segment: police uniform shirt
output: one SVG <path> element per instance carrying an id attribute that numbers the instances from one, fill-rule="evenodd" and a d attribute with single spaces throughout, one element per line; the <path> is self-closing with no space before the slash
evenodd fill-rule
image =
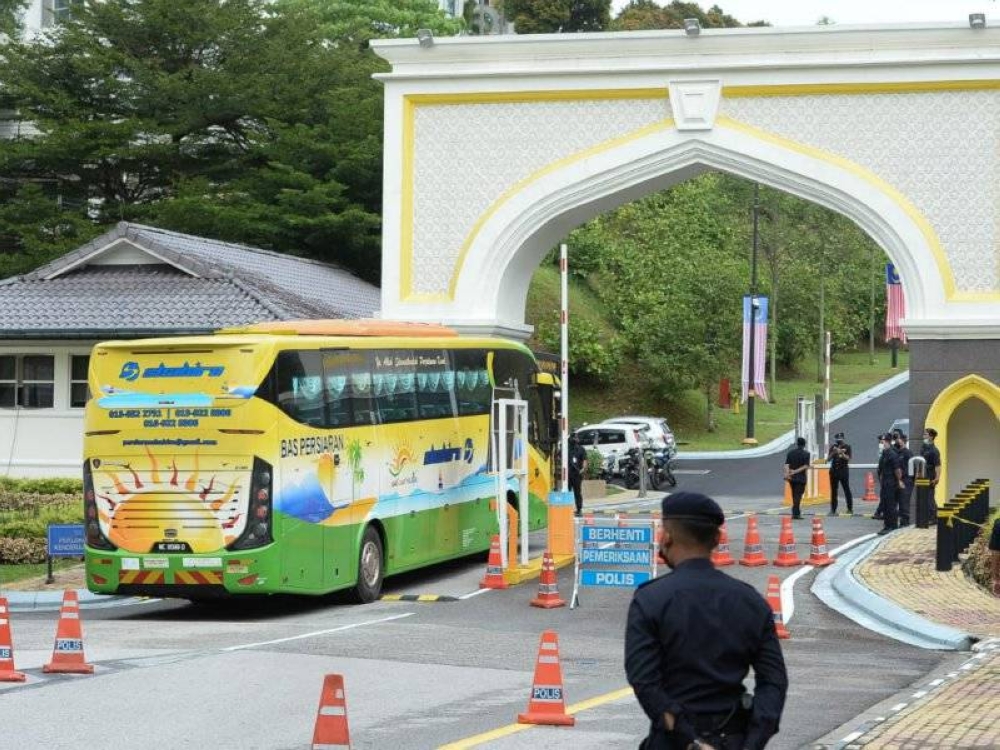
<path id="1" fill-rule="evenodd" d="M 852 457 L 852 450 L 850 445 L 842 441 L 831 446 L 829 452 L 828 459 L 830 462 L 830 469 L 836 474 L 841 475 L 845 475 L 849 474 L 849 462 Z M 843 452 L 843 457 L 839 454 Z"/>
<path id="2" fill-rule="evenodd" d="M 900 454 L 894 446 L 884 448 L 880 456 L 878 470 L 881 486 L 884 488 L 891 488 L 896 486 L 898 482 L 895 473 L 895 469 L 900 466 Z"/>
<path id="3" fill-rule="evenodd" d="M 583 446 L 578 443 L 571 444 L 569 449 L 570 461 L 569 469 L 572 474 L 577 475 L 581 474 L 583 465 L 587 460 L 587 453 Z"/>
<path id="4" fill-rule="evenodd" d="M 676 717 L 686 712 L 694 714 L 718 714 L 730 711 L 744 692 L 743 682 L 752 664 L 756 682 L 754 703 L 744 747 L 761 749 L 777 730 L 787 691 L 787 676 L 770 606 L 754 588 L 715 569 L 708 557 L 682 561 L 671 574 L 657 578 L 637 588 L 628 615 L 625 648 L 626 674 L 656 734 L 664 737 L 663 713 L 668 711 Z"/>
<path id="5" fill-rule="evenodd" d="M 787 453 L 785 462 L 789 467 L 790 470 L 794 470 L 803 466 L 808 466 L 810 462 L 810 453 L 803 448 L 795 447 Z M 789 477 L 789 481 L 793 483 L 806 483 L 807 479 L 806 472 L 800 472 Z"/>
<path id="6" fill-rule="evenodd" d="M 921 448 L 921 454 L 925 461 L 925 474 L 926 478 L 932 480 L 937 478 L 939 468 L 941 463 L 940 456 L 940 452 L 936 445 L 932 443 L 925 443 Z"/>

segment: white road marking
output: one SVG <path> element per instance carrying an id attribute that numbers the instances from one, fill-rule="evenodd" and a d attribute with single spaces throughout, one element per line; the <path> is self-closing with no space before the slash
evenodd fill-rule
<path id="1" fill-rule="evenodd" d="M 492 589 L 486 588 L 481 588 L 466 594 L 458 597 L 458 599 L 463 600 L 469 599 L 478 596 L 487 592 Z"/>
<path id="2" fill-rule="evenodd" d="M 257 647 L 271 645 L 304 639 L 357 628 L 396 620 L 411 616 L 416 613 L 411 612 L 409 613 L 395 615 L 379 619 L 356 623 L 320 631 L 311 632 L 289 637 L 262 642 L 232 646 L 220 650 L 225 652 L 250 649 Z"/>

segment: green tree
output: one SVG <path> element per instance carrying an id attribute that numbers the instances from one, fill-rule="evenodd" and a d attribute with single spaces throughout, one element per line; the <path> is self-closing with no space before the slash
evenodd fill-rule
<path id="1" fill-rule="evenodd" d="M 0 0 L 0 41 L 5 35 L 9 38 L 16 38 L 20 31 L 20 15 L 28 0 Z"/>
<path id="2" fill-rule="evenodd" d="M 0 155 L 0 174 L 19 182 L 34 180 L 57 181 L 60 194 L 100 226 L 119 219 L 137 219 L 169 228 L 338 262 L 376 281 L 380 266 L 382 89 L 371 76 L 386 66 L 367 46 L 377 36 L 411 35 L 424 26 L 442 35 L 459 31 L 462 22 L 447 18 L 431 0 L 315 0 L 108 0 L 84 5 L 43 40 L 9 45 L 6 86 L 14 106 L 39 129 L 39 135 L 10 144 Z"/>
<path id="3" fill-rule="evenodd" d="M 743 26 L 738 20 L 727 14 L 718 6 L 714 5 L 706 11 L 697 3 L 675 0 L 668 5 L 662 6 L 653 0 L 633 0 L 623 8 L 612 24 L 612 30 L 642 30 L 683 28 L 684 19 L 696 18 L 704 28 L 722 28 Z"/>
<path id="4" fill-rule="evenodd" d="M 610 24 L 611 0 L 503 0 L 502 7 L 507 20 L 515 24 L 515 31 L 520 34 L 599 31 L 606 30 Z"/>

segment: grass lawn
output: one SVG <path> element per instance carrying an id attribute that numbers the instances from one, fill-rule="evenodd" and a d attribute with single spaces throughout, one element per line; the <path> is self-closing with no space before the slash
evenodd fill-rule
<path id="1" fill-rule="evenodd" d="M 0 565 L 0 591 L 8 584 L 39 577 L 47 576 L 47 563 L 38 564 L 6 564 Z M 78 559 L 55 558 L 52 563 L 53 572 L 78 566 L 83 563 Z"/>
<path id="2" fill-rule="evenodd" d="M 744 405 L 740 405 L 739 414 L 727 409 L 715 409 L 716 430 L 710 433 L 706 428 L 705 395 L 691 391 L 682 403 L 670 405 L 661 402 L 634 384 L 642 382 L 642 372 L 621 372 L 618 380 L 621 385 L 594 387 L 571 384 L 570 401 L 571 421 L 574 426 L 601 421 L 617 414 L 639 414 L 655 416 L 666 416 L 683 450 L 728 450 L 742 447 L 741 442 L 745 435 L 746 417 Z M 801 367 L 797 374 L 777 381 L 770 404 L 757 399 L 755 405 L 755 436 L 762 445 L 794 428 L 796 398 L 801 395 L 811 398 L 823 392 L 823 383 L 816 382 L 815 365 Z M 889 350 L 876 350 L 875 365 L 869 364 L 869 356 L 867 350 L 836 354 L 831 367 L 831 406 L 836 405 L 901 372 L 908 368 L 908 351 L 898 351 L 898 368 L 892 369 Z"/>

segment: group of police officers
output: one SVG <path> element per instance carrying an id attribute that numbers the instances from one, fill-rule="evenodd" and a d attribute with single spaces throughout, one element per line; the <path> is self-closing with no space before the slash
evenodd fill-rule
<path id="1" fill-rule="evenodd" d="M 915 477 L 915 466 L 911 460 L 914 456 L 908 445 L 907 437 L 900 429 L 889 433 L 885 433 L 879 436 L 881 450 L 878 465 L 878 475 L 880 487 L 879 505 L 873 517 L 883 521 L 883 527 L 877 534 L 883 535 L 901 527 L 909 525 L 911 517 L 911 502 Z M 920 455 L 923 460 L 924 477 L 930 481 L 930 500 L 933 501 L 935 490 L 939 479 L 941 462 L 940 453 L 934 442 L 937 436 L 936 429 L 928 428 L 924 431 Z"/>

